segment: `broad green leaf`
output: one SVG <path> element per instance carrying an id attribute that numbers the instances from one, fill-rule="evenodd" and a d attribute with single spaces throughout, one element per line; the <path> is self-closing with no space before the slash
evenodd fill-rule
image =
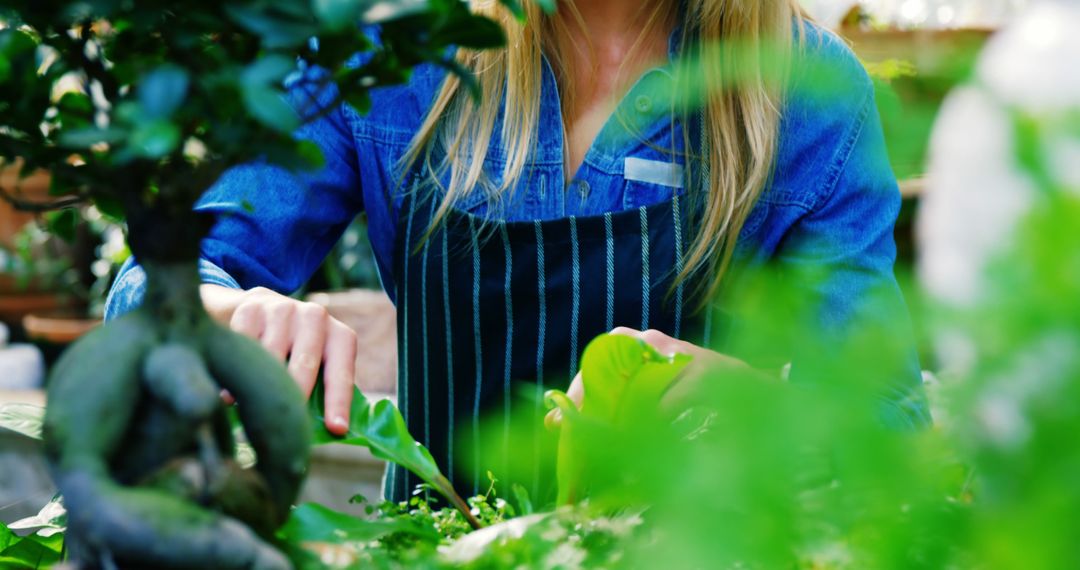
<path id="1" fill-rule="evenodd" d="M 307 503 L 294 508 L 285 524 L 277 533 L 280 539 L 296 545 L 307 542 L 343 543 L 348 542 L 370 542 L 391 534 L 402 532 L 435 540 L 439 538 L 434 529 L 424 527 L 411 520 L 403 519 L 373 521 L 360 518 L 333 510 L 319 504 Z"/>
<path id="2" fill-rule="evenodd" d="M 561 505 L 582 500 L 589 467 L 590 455 L 587 440 L 595 438 L 594 434 L 610 431 L 623 431 L 641 418 L 655 415 L 661 397 L 690 361 L 690 357 L 685 355 L 664 356 L 640 339 L 611 334 L 601 336 L 591 342 L 583 354 L 581 369 L 584 396 L 579 413 L 564 393 L 553 391 L 548 393 L 547 400 L 561 409 L 563 416 L 557 459 L 558 500 Z"/>
<path id="3" fill-rule="evenodd" d="M 42 428 L 45 411 L 43 407 L 19 403 L 2 403 L 0 407 L 0 428 L 9 430 L 31 438 L 40 440 L 42 436 Z"/>
<path id="4" fill-rule="evenodd" d="M 168 119 L 180 107 L 187 95 L 190 82 L 187 72 L 178 66 L 170 64 L 165 64 L 152 71 L 144 77 L 138 88 L 138 98 L 144 114 L 149 119 Z"/>
<path id="5" fill-rule="evenodd" d="M 367 447 L 374 456 L 397 464 L 409 470 L 438 491 L 456 507 L 475 529 L 482 526 L 442 472 L 427 448 L 417 442 L 409 432 L 400 411 L 388 400 L 382 400 L 372 405 L 358 389 L 354 390 L 347 433 L 341 437 L 334 436 L 325 427 L 324 396 L 323 382 L 319 380 L 309 400 L 309 410 L 314 431 L 313 444 L 341 443 Z"/>
<path id="6" fill-rule="evenodd" d="M 438 466 L 428 450 L 416 441 L 409 432 L 400 411 L 388 400 L 382 400 L 372 405 L 358 389 L 354 389 L 348 432 L 342 438 L 331 434 L 325 427 L 323 384 L 319 382 L 309 400 L 309 409 L 311 413 L 315 444 L 340 443 L 368 447 L 375 456 L 398 464 L 410 470 L 426 482 L 435 486 L 442 474 Z"/>
<path id="7" fill-rule="evenodd" d="M 15 570 L 47 568 L 59 562 L 63 545 L 63 535 L 58 533 L 48 537 L 33 535 L 20 538 L 15 536 L 15 540 L 5 539 L 5 533 L 11 533 L 4 526 L 0 524 L 0 546 L 6 541 L 8 545 L 0 549 L 0 568 L 7 570 Z"/>
<path id="8" fill-rule="evenodd" d="M 583 355 L 581 370 L 585 394 L 582 404 L 583 414 L 601 421 L 614 422 L 621 418 L 621 407 L 626 403 L 630 390 L 642 390 L 647 393 L 659 395 L 674 380 L 691 358 L 682 354 L 666 358 L 641 340 L 621 335 L 604 335 L 594 340 L 586 349 Z"/>

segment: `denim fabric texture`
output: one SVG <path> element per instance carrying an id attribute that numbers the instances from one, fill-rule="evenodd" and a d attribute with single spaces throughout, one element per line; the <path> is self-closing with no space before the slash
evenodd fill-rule
<path id="1" fill-rule="evenodd" d="M 903 302 L 893 272 L 896 251 L 892 233 L 902 200 L 887 155 L 871 82 L 861 64 L 842 41 L 809 24 L 804 48 L 812 65 L 796 66 L 783 110 L 775 175 L 754 208 L 739 238 L 738 261 L 750 267 L 772 264 L 829 276 L 821 283 L 807 283 L 820 302 L 821 326 L 840 331 L 862 312 L 879 310 L 863 306 L 871 292 L 885 292 L 887 302 L 903 314 Z M 265 287 L 289 294 L 307 281 L 356 214 L 367 212 L 370 239 L 385 290 L 394 296 L 393 251 L 403 199 L 397 165 L 430 106 L 447 72 L 434 65 L 418 67 L 407 84 L 373 91 L 371 110 L 363 116 L 343 104 L 295 134 L 318 144 L 327 160 L 318 171 L 295 173 L 260 163 L 230 169 L 203 197 L 197 209 L 218 215 L 219 221 L 202 246 L 201 274 L 206 282 L 236 288 Z M 676 118 L 673 67 L 664 65 L 646 72 L 628 92 L 589 150 L 579 171 L 566 183 L 562 113 L 554 73 L 544 66 L 538 143 L 524 177 L 508 196 L 494 202 L 482 191 L 474 191 L 457 208 L 491 219 L 522 221 L 598 215 L 659 203 L 680 192 L 684 125 Z M 132 260 L 124 266 L 107 300 L 106 317 L 112 319 L 138 306 L 146 277 Z M 330 89 L 315 91 L 294 79 L 288 96 L 297 109 L 313 101 L 324 106 L 337 95 Z M 484 165 L 492 183 L 499 184 L 506 157 L 497 135 Z M 810 69 L 827 70 L 826 94 L 818 93 L 821 78 L 811 77 Z M 918 383 L 918 367 L 912 355 L 912 376 L 907 386 Z M 672 57 L 678 54 L 678 42 L 671 41 Z M 896 326 L 908 327 L 905 315 Z M 302 68 L 299 75 L 320 72 Z"/>

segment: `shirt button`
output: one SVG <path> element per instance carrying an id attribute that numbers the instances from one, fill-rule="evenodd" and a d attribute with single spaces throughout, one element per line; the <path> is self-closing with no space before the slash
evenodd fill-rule
<path id="1" fill-rule="evenodd" d="M 635 100 L 635 106 L 637 110 L 641 113 L 647 113 L 652 110 L 653 104 L 651 100 L 648 96 L 643 95 L 639 95 Z"/>
<path id="2" fill-rule="evenodd" d="M 570 186 L 571 191 L 576 193 L 583 199 L 587 197 L 590 190 L 590 186 L 588 182 L 584 180 L 574 180 Z"/>

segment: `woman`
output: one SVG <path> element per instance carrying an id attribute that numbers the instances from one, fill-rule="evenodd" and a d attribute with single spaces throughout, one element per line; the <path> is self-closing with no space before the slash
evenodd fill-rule
<path id="1" fill-rule="evenodd" d="M 528 19 L 522 24 L 491 0 L 481 0 L 474 7 L 504 23 L 509 41 L 506 50 L 458 53 L 459 61 L 475 73 L 483 96 L 477 105 L 460 82 L 434 66 L 417 69 L 408 85 L 377 91 L 366 116 L 342 105 L 297 133 L 322 147 L 327 164 L 317 172 L 295 175 L 260 164 L 230 171 L 203 199 L 200 209 L 220 215 L 220 222 L 203 245 L 204 300 L 213 316 L 264 343 L 309 395 L 321 364 L 325 379 L 328 428 L 340 434 L 346 425 L 354 370 L 355 335 L 320 308 L 282 296 L 304 283 L 357 212 L 365 210 L 380 275 L 399 312 L 399 402 L 411 430 L 459 484 L 479 485 L 479 465 L 464 465 L 464 446 L 477 440 L 479 416 L 500 413 L 508 424 L 512 381 L 534 381 L 537 388 L 563 387 L 575 376 L 582 347 L 607 330 L 638 335 L 665 351 L 686 351 L 706 360 L 738 361 L 710 350 L 716 326 L 703 306 L 730 276 L 732 266 L 753 267 L 772 262 L 803 275 L 819 271 L 828 277 L 799 285 L 819 313 L 822 334 L 844 335 L 870 314 L 903 314 L 893 273 L 894 249 L 891 233 L 900 199 L 886 157 L 870 83 L 858 62 L 837 39 L 802 21 L 795 0 L 658 0 L 644 4 L 614 0 L 566 0 L 551 18 L 527 1 Z M 108 304 L 110 318 L 129 309 L 140 296 L 142 274 L 130 264 L 118 279 Z M 291 90 L 294 106 L 333 101 L 336 94 L 299 79 Z M 895 397 L 890 420 L 910 424 L 926 421 L 918 401 Z M 906 394 L 918 385 L 917 363 L 910 358 L 909 374 L 889 385 L 893 394 Z M 388 479 L 389 492 L 400 499 L 416 481 L 400 473 Z M 882 290 L 885 300 L 869 308 L 868 293 Z M 820 93 L 821 70 L 833 88 Z M 704 92 L 698 101 L 680 95 Z M 678 67 L 676 57 L 695 63 Z"/>

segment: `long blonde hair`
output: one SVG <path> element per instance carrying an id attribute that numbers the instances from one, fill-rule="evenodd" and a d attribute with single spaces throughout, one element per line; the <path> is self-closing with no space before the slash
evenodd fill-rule
<path id="1" fill-rule="evenodd" d="M 702 305 L 717 291 L 730 266 L 739 233 L 772 174 L 776 154 L 783 86 L 776 62 L 785 61 L 801 31 L 802 16 L 797 0 L 683 0 L 682 23 L 684 56 L 694 67 L 691 81 L 700 82 L 701 141 L 686 141 L 687 157 L 699 164 L 700 191 L 693 194 L 694 231 L 677 284 L 703 272 L 712 277 L 697 282 Z M 470 0 L 471 9 L 501 23 L 507 36 L 506 49 L 476 51 L 459 49 L 458 62 L 475 75 L 482 96 L 479 105 L 470 97 L 461 80 L 449 74 L 435 98 L 433 106 L 401 161 L 402 173 L 422 162 L 435 181 L 448 174 L 449 182 L 441 189 L 446 193 L 428 231 L 429 236 L 458 201 L 472 192 L 486 191 L 492 199 L 501 198 L 521 181 L 538 138 L 542 75 L 542 55 L 547 57 L 560 81 L 564 114 L 574 95 L 568 78 L 573 61 L 566 28 L 583 23 L 571 0 L 560 0 L 557 14 L 545 15 L 534 0 L 522 0 L 527 17 L 521 22 L 497 0 Z M 484 168 L 500 110 L 504 111 L 501 138 L 506 157 L 500 183 L 493 187 Z M 665 7 L 674 9 L 680 0 L 658 0 L 647 17 L 646 29 L 659 24 Z"/>

